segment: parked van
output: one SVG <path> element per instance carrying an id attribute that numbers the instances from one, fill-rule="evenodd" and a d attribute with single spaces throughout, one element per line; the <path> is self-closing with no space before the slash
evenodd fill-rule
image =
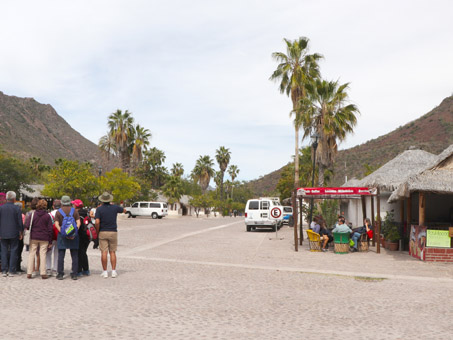
<path id="1" fill-rule="evenodd" d="M 154 219 L 158 218 L 160 219 L 163 217 L 168 215 L 168 208 L 167 203 L 159 202 L 135 202 L 130 207 L 126 207 L 126 214 L 133 218 L 137 216 L 149 216 Z"/>
<path id="2" fill-rule="evenodd" d="M 271 228 L 275 231 L 282 226 L 283 222 L 283 207 L 280 203 L 279 199 L 270 197 L 262 197 L 264 198 L 254 199 L 248 200 L 246 205 L 245 212 L 245 217 L 246 231 L 249 232 L 258 228 Z"/>

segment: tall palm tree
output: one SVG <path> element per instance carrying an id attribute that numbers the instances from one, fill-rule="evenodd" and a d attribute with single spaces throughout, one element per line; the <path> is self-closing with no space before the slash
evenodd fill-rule
<path id="1" fill-rule="evenodd" d="M 109 133 L 112 137 L 115 142 L 116 148 L 121 159 L 121 164 L 124 171 L 129 171 L 130 159 L 129 141 L 134 133 L 134 129 L 133 126 L 134 120 L 132 116 L 132 113 L 127 110 L 123 113 L 120 109 L 113 113 L 108 117 L 108 121 Z"/>
<path id="2" fill-rule="evenodd" d="M 182 164 L 180 163 L 174 163 L 172 166 L 171 172 L 173 176 L 175 176 L 181 178 L 184 173 L 184 169 Z"/>
<path id="3" fill-rule="evenodd" d="M 192 176 L 199 184 L 201 188 L 203 195 L 205 192 L 209 185 L 212 176 L 214 176 L 214 171 L 213 167 L 215 162 L 207 155 L 205 156 L 201 156 L 196 162 L 196 164 L 192 172 Z"/>
<path id="4" fill-rule="evenodd" d="M 232 183 L 231 192 L 231 199 L 233 199 L 233 193 L 234 181 L 237 177 L 240 171 L 236 165 L 230 165 L 230 166 L 228 169 L 228 174 L 230 175 Z"/>
<path id="5" fill-rule="evenodd" d="M 130 150 L 133 161 L 135 165 L 139 163 L 143 158 L 143 152 L 147 150 L 150 143 L 149 141 L 152 136 L 151 132 L 147 129 L 138 124 L 131 129 L 133 133 L 130 137 Z"/>
<path id="6" fill-rule="evenodd" d="M 220 169 L 220 197 L 222 201 L 224 198 L 224 174 L 227 168 L 230 161 L 231 155 L 231 153 L 228 148 L 221 146 L 220 148 L 216 150 L 216 156 L 215 156 Z"/>
<path id="7" fill-rule="evenodd" d="M 305 86 L 310 80 L 319 76 L 319 72 L 318 61 L 324 57 L 319 54 L 309 54 L 309 39 L 305 37 L 301 37 L 293 41 L 285 39 L 286 47 L 286 54 L 279 52 L 272 53 L 272 56 L 279 64 L 269 80 L 280 81 L 279 89 L 281 93 L 285 93 L 291 97 L 293 108 L 290 114 L 296 116 L 294 121 L 295 131 L 295 155 L 298 155 L 299 149 L 299 134 L 300 126 L 298 116 L 300 112 L 298 107 L 300 100 L 306 96 Z M 295 168 L 294 187 L 299 188 L 299 158 L 295 156 Z"/>
<path id="8" fill-rule="evenodd" d="M 117 156 L 117 149 L 115 141 L 112 135 L 108 133 L 100 138 L 98 145 L 103 154 L 106 155 L 108 161 L 109 160 L 111 156 Z"/>
<path id="9" fill-rule="evenodd" d="M 316 132 L 319 137 L 318 146 L 316 153 L 316 162 L 318 166 L 318 181 L 319 186 L 324 186 L 324 171 L 332 167 L 337 151 L 338 143 L 344 140 L 347 134 L 353 132 L 353 129 L 357 122 L 356 114 L 360 113 L 357 107 L 353 104 L 348 104 L 348 96 L 347 91 L 350 83 L 340 84 L 336 81 L 329 81 L 318 79 L 306 85 L 307 93 L 307 97 L 301 100 L 300 105 L 304 110 L 299 116 L 300 122 L 304 127 L 304 133 L 303 138 L 309 137 L 311 133 Z"/>

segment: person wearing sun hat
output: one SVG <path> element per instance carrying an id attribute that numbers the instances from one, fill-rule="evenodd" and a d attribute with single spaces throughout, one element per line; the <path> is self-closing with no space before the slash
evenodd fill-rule
<path id="1" fill-rule="evenodd" d="M 110 261 L 112 269 L 112 278 L 116 278 L 118 275 L 116 271 L 116 255 L 118 239 L 117 226 L 117 214 L 127 212 L 124 208 L 117 205 L 111 204 L 113 197 L 110 193 L 105 192 L 97 198 L 103 203 L 103 204 L 96 209 L 95 218 L 95 227 L 98 233 L 99 242 L 99 246 L 101 253 L 101 260 L 103 271 L 100 277 L 108 278 L 107 264 L 108 264 L 107 258 L 110 254 Z"/>

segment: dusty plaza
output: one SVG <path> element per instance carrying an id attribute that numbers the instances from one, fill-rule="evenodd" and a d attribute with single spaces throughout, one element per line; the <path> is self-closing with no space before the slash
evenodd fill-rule
<path id="1" fill-rule="evenodd" d="M 453 264 L 420 262 L 403 252 L 376 253 L 372 247 L 369 252 L 339 255 L 330 250 L 326 253 L 309 253 L 307 241 L 296 253 L 293 247 L 293 228 L 283 227 L 277 234 L 268 231 L 246 233 L 243 217 L 197 218 L 191 217 L 155 219 L 145 218 L 128 219 L 121 215 L 119 223 L 118 278 L 100 278 L 101 268 L 99 251 L 88 248 L 91 276 L 74 281 L 69 278 L 70 256 L 66 256 L 66 277 L 62 282 L 54 278 L 42 280 L 38 277 L 28 281 L 24 275 L 2 278 L 1 339 L 39 338 L 80 339 L 320 339 L 328 338 L 343 339 L 445 339 L 453 337 L 451 326 L 453 314 L 450 304 L 453 298 Z"/>

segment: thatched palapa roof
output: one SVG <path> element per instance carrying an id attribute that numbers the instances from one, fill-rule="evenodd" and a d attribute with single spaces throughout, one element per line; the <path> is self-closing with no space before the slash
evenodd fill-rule
<path id="1" fill-rule="evenodd" d="M 393 192 L 388 201 L 391 202 L 409 197 L 411 192 L 418 192 L 416 191 L 429 192 L 443 194 L 453 194 L 453 145 L 451 145 L 439 155 L 436 158 L 430 165 L 418 173 L 411 176 L 398 186 L 398 188 Z"/>
<path id="2" fill-rule="evenodd" d="M 432 164 L 437 158 L 437 156 L 428 152 L 421 150 L 414 150 L 410 149 L 405 151 L 379 168 L 371 174 L 356 182 L 354 186 L 361 187 L 378 187 L 382 191 L 392 192 L 402 183 L 411 176 L 416 174 L 425 169 L 427 166 Z"/>

